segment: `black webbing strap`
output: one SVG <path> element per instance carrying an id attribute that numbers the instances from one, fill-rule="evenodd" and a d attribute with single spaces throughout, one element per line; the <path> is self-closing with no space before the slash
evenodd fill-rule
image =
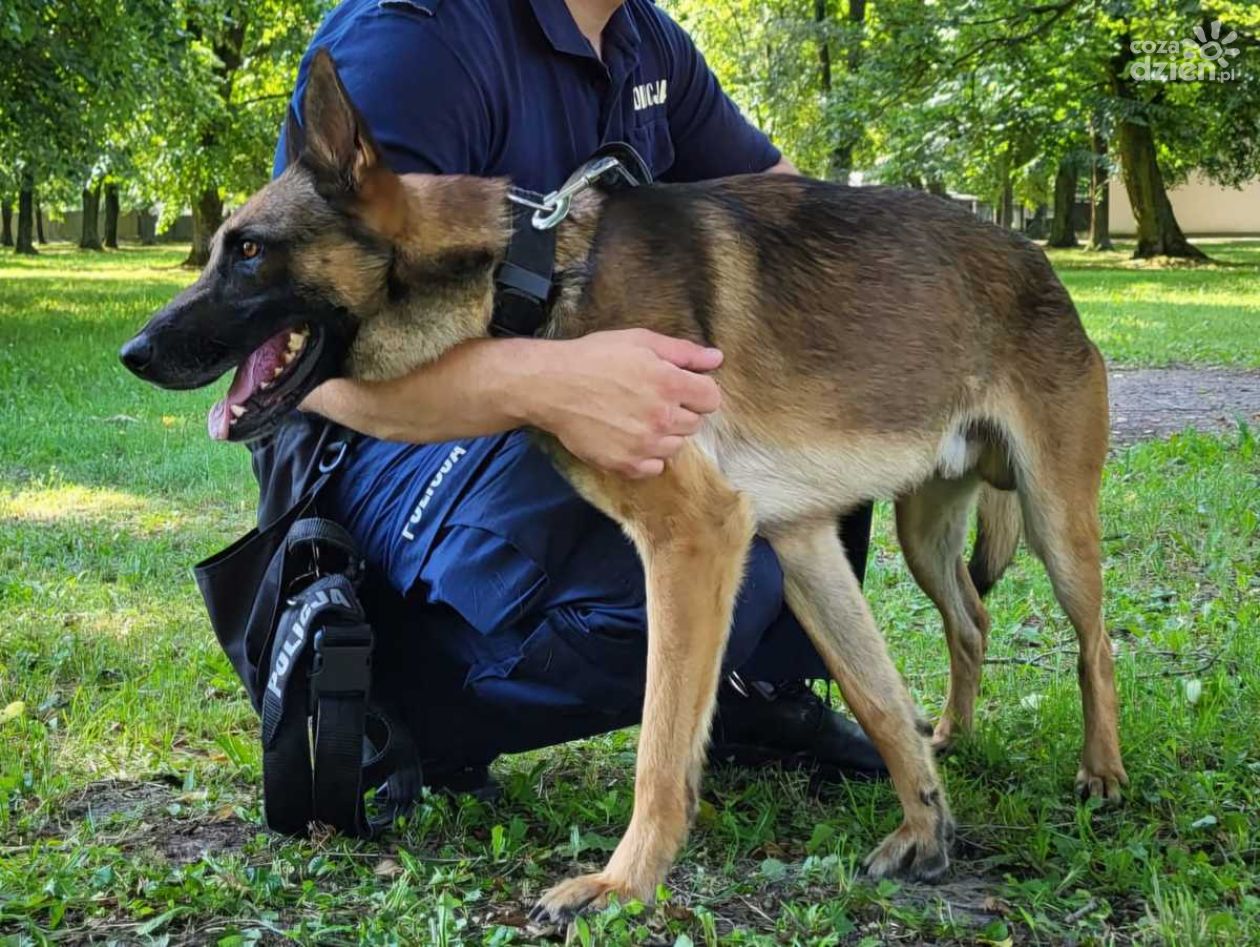
<path id="1" fill-rule="evenodd" d="M 539 230 L 531 225 L 534 208 L 513 203 L 513 230 L 504 259 L 495 273 L 495 302 L 491 325 L 491 334 L 498 337 L 531 337 L 537 333 L 547 319 L 554 267 L 556 234 L 554 229 Z M 517 192 L 532 200 L 541 201 L 543 196 L 521 191 Z"/>
<path id="2" fill-rule="evenodd" d="M 364 621 L 357 624 L 328 624 L 317 633 L 314 643 L 313 667 L 309 682 L 309 696 L 314 735 L 314 764 L 313 797 L 315 820 L 352 835 L 370 835 L 371 831 L 363 812 L 363 746 L 370 689 L 372 640 L 372 628 Z"/>
<path id="3" fill-rule="evenodd" d="M 495 273 L 495 301 L 490 330 L 492 335 L 500 337 L 530 337 L 536 335 L 547 321 L 553 288 L 556 240 L 554 227 L 537 228 L 532 222 L 538 207 L 546 202 L 547 196 L 513 187 L 512 232 L 504 259 Z M 609 190 L 652 183 L 651 169 L 633 147 L 623 142 L 604 143 L 571 177 L 564 187 L 576 180 L 599 158 L 613 157 L 621 164 L 621 172 L 606 172 L 595 182 L 596 186 Z"/>
<path id="4" fill-rule="evenodd" d="M 374 635 L 356 592 L 356 581 L 363 567 L 350 534 L 332 521 L 311 517 L 294 523 L 285 542 L 291 552 L 302 553 L 291 593 L 276 628 L 261 711 L 263 751 L 264 813 L 268 827 L 283 834 L 306 835 L 312 823 L 321 823 L 349 836 L 367 837 L 387 825 L 419 796 L 423 784 L 418 750 L 399 718 L 372 701 L 371 684 Z M 379 815 L 370 819 L 364 805 L 364 790 L 378 784 Z"/>
<path id="5" fill-rule="evenodd" d="M 291 550 L 303 543 L 310 542 L 321 544 L 330 544 L 348 556 L 357 558 L 357 548 L 353 539 L 347 531 L 335 522 L 321 517 L 308 517 L 293 524 L 285 538 L 286 546 Z"/>
<path id="6" fill-rule="evenodd" d="M 369 705 L 369 715 L 367 720 L 366 743 L 371 752 L 363 762 L 363 784 L 378 786 L 375 800 L 381 811 L 372 826 L 391 824 L 395 816 L 412 804 L 420 795 L 424 785 L 419 751 L 407 728 L 397 723 L 401 716 L 390 713 L 378 703 Z"/>
<path id="7" fill-rule="evenodd" d="M 363 814 L 363 745 L 370 688 L 373 636 L 350 579 L 344 573 L 320 576 L 288 599 L 288 606 L 278 625 L 271 656 L 271 667 L 262 708 L 264 810 L 270 828 L 288 834 L 305 834 L 310 821 L 325 823 L 346 834 L 360 836 L 372 832 Z"/>
<path id="8" fill-rule="evenodd" d="M 319 495 L 343 464 L 355 435 L 330 424 L 287 485 L 280 513 L 194 570 L 217 636 L 262 718 L 264 814 L 267 827 L 286 834 L 305 835 L 312 823 L 322 822 L 346 834 L 365 835 L 386 824 L 418 797 L 422 783 L 419 754 L 402 721 L 405 715 L 386 710 L 371 693 L 373 633 L 358 595 L 359 583 L 369 580 L 352 536 L 336 523 L 315 516 Z M 363 788 L 383 783 L 372 810 L 380 816 L 369 820 L 363 798 Z"/>
<path id="9" fill-rule="evenodd" d="M 627 142 L 613 141 L 601 145 L 592 155 L 589 162 L 610 155 L 618 160 L 631 180 L 621 175 L 609 175 L 606 180 L 601 180 L 598 185 L 605 190 L 614 190 L 624 187 L 647 185 L 653 182 L 651 169 L 641 155 Z"/>

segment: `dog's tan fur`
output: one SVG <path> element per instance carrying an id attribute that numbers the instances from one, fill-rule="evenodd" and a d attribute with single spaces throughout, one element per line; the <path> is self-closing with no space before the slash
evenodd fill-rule
<path id="1" fill-rule="evenodd" d="M 896 500 L 898 534 L 914 576 L 943 614 L 952 668 L 948 704 L 935 734 L 938 745 L 972 724 L 989 623 L 975 583 L 987 586 L 1010 560 L 1021 522 L 1079 636 L 1085 743 L 1078 783 L 1083 793 L 1112 799 L 1126 779 L 1120 756 L 1111 652 L 1103 624 L 1097 500 L 1108 432 L 1105 370 L 1066 294 L 1036 247 L 929 196 L 876 189 L 853 190 L 776 176 L 756 176 L 700 185 L 644 188 L 626 196 L 585 196 L 557 233 L 560 286 L 546 334 L 558 339 L 633 325 L 717 345 L 727 356 L 719 373 L 724 406 L 654 480 L 629 481 L 589 467 L 544 437 L 561 470 L 585 497 L 624 527 L 645 563 L 649 620 L 648 673 L 631 824 L 603 872 L 569 880 L 545 894 L 541 904 L 553 918 L 608 897 L 651 899 L 684 840 L 697 795 L 723 650 L 746 551 L 756 529 L 769 537 L 784 567 L 787 596 L 858 719 L 886 760 L 904 812 L 904 823 L 867 859 L 871 872 L 933 879 L 946 869 L 952 821 L 929 745 L 917 728 L 914 709 L 835 534 L 836 516 L 873 497 Z M 296 278 L 352 308 L 360 326 L 347 365 L 364 379 L 394 377 L 489 329 L 493 271 L 507 240 L 505 183 L 470 178 L 396 177 L 383 168 L 326 55 L 314 60 L 307 97 L 307 156 L 240 210 L 235 225 L 300 215 L 324 164 L 346 177 L 341 212 L 380 244 L 375 249 L 330 230 L 303 252 Z M 969 574 L 961 559 L 967 523 L 982 488 L 981 530 L 989 545 Z"/>

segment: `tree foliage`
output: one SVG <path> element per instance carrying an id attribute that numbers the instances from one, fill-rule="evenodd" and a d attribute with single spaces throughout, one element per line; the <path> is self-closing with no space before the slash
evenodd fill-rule
<path id="1" fill-rule="evenodd" d="M 1060 212 L 1074 203 L 1077 181 L 1089 181 L 1098 162 L 1109 165 L 1125 142 L 1136 170 L 1149 179 L 1148 166 L 1161 172 L 1159 192 L 1197 170 L 1221 184 L 1238 185 L 1260 175 L 1260 9 L 1252 0 L 1046 0 L 967 0 L 946 4 L 924 4 L 916 0 L 776 0 L 768 5 L 747 0 L 674 0 L 669 7 L 693 32 L 729 91 L 807 172 L 824 176 L 835 169 L 834 154 L 851 150 L 864 179 L 981 195 L 1004 215 L 1015 201 L 1031 209 L 1052 202 L 1052 181 L 1073 192 L 1059 195 Z M 1178 61 L 1201 65 L 1219 51 L 1209 46 L 1213 20 L 1222 22 L 1221 37 L 1233 33 L 1229 80 L 1153 82 L 1134 74 L 1132 43 L 1178 40 Z M 1170 206 L 1155 251 L 1191 252 L 1175 242 Z M 1129 190 L 1137 213 L 1159 217 L 1156 196 Z"/>
<path id="2" fill-rule="evenodd" d="M 1060 241 L 1076 239 L 1064 222 L 1082 187 L 1095 203 L 1094 226 L 1102 235 L 1106 173 L 1119 165 L 1139 222 L 1139 252 L 1192 254 L 1174 219 L 1164 190 L 1197 171 L 1222 184 L 1238 185 L 1260 175 L 1260 9 L 1255 0 L 970 0 L 928 4 L 914 0 L 667 0 L 668 9 L 692 34 L 729 92 L 807 173 L 839 180 L 856 171 L 863 180 L 979 195 L 1009 224 L 1018 205 L 1056 219 Z M 32 229 L 21 208 L 68 205 L 83 200 L 88 211 L 103 192 L 107 208 L 161 206 L 165 222 L 191 207 L 196 225 L 195 262 L 223 210 L 263 182 L 300 56 L 329 0 L 7 0 L 0 10 L 0 203 L 18 208 L 17 242 Z M 1177 64 L 1229 69 L 1229 81 L 1151 81 L 1147 46 L 1175 41 Z"/>
<path id="3" fill-rule="evenodd" d="M 158 52 L 164 79 L 136 115 L 130 132 L 135 166 L 154 196 L 163 201 L 167 218 L 199 195 L 211 189 L 227 200 L 236 199 L 256 188 L 269 174 L 271 157 L 303 49 L 323 13 L 331 4 L 325 0 L 187 0 L 171 4 Z"/>
<path id="4" fill-rule="evenodd" d="M 107 193 L 117 187 L 134 207 L 161 203 L 166 222 L 189 206 L 214 218 L 203 222 L 213 230 L 224 201 L 237 199 L 264 181 L 301 52 L 331 0 L 64 0 L 8 0 L 0 14 L 0 195 L 38 185 L 57 204 L 69 204 L 83 194 L 89 210 L 103 185 Z"/>

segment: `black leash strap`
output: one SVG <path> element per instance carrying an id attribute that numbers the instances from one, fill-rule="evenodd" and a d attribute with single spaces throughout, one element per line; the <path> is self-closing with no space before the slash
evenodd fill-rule
<path id="1" fill-rule="evenodd" d="M 372 630 L 366 622 L 352 623 L 328 622 L 315 637 L 312 672 L 309 681 L 309 703 L 314 735 L 314 764 L 313 797 L 315 821 L 340 828 L 349 835 L 371 835 L 363 809 L 363 746 L 370 689 Z"/>

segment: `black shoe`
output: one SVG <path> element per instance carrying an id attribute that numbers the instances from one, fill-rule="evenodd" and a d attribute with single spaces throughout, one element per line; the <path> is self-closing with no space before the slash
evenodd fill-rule
<path id="1" fill-rule="evenodd" d="M 491 775 L 487 765 L 443 767 L 438 764 L 429 764 L 424 767 L 423 776 L 424 786 L 433 792 L 445 794 L 454 797 L 467 794 L 483 802 L 492 803 L 498 801 L 502 794 L 502 785 Z"/>
<path id="2" fill-rule="evenodd" d="M 869 778 L 887 776 L 887 768 L 871 741 L 857 724 L 841 714 L 831 710 L 806 682 L 744 682 L 734 675 L 721 686 L 708 757 L 710 764 L 756 767 L 775 765 L 790 769 L 813 769 L 824 782 L 853 776 Z"/>

